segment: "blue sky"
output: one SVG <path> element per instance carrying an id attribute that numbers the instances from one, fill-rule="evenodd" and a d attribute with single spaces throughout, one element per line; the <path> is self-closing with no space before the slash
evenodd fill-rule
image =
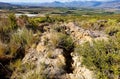
<path id="1" fill-rule="evenodd" d="M 48 2 L 59 1 L 63 2 L 76 1 L 111 1 L 109 0 L 0 0 L 0 2 Z"/>

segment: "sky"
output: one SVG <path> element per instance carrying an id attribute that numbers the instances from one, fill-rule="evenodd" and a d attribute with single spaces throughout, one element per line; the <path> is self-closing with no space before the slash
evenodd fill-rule
<path id="1" fill-rule="evenodd" d="M 0 2 L 42 2 L 40 3 L 45 2 L 50 2 L 57 1 L 64 2 L 77 1 L 111 1 L 109 0 L 0 0 Z"/>

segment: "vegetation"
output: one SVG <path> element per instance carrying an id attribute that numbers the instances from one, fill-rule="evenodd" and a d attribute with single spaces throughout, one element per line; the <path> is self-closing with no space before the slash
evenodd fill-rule
<path id="1" fill-rule="evenodd" d="M 54 46 L 54 47 L 61 48 L 67 51 L 68 50 L 72 48 L 74 44 L 72 38 L 69 36 L 62 33 L 56 33 L 56 35 L 55 33 L 51 39 L 52 43 Z"/>
<path id="2" fill-rule="evenodd" d="M 4 69 L 6 68 L 10 72 L 9 77 L 11 73 L 17 68 L 20 63 L 21 65 L 21 59 L 25 56 L 26 50 L 30 47 L 35 43 L 36 43 L 36 42 L 38 38 L 33 36 L 35 35 L 33 34 L 35 34 L 32 29 L 27 29 L 27 27 L 26 26 L 22 27 L 19 26 L 17 22 L 19 19 L 19 18 L 17 19 L 14 14 L 9 14 L 7 18 L 1 18 L 0 33 L 0 64 L 5 65 L 7 66 Z M 6 74 L 7 75 L 2 77 L 4 78 L 6 78 L 9 76 L 5 73 L 7 72 L 3 72 L 1 69 L 0 73 Z M 24 18 L 23 17 L 23 16 L 20 16 L 20 18 L 22 17 L 22 19 L 26 19 Z M 37 30 L 36 32 L 39 34 Z M 11 65 L 11 69 L 10 67 Z"/>
<path id="3" fill-rule="evenodd" d="M 97 78 L 100 79 L 118 79 L 118 78 L 120 75 L 120 70 L 119 72 L 120 66 L 120 48 L 118 47 L 117 47 L 116 43 L 119 44 L 117 43 L 118 41 L 119 40 L 115 41 L 111 39 L 112 40 L 106 41 L 108 42 L 104 41 L 94 41 L 93 44 L 91 44 L 88 42 L 84 44 L 81 46 L 77 46 L 76 49 L 76 53 L 77 51 L 80 55 L 81 56 L 82 56 L 83 61 L 82 63 L 88 67 L 90 69 L 94 71 L 95 71 L 96 75 L 97 73 Z"/>
<path id="4" fill-rule="evenodd" d="M 48 28 L 50 32 L 52 29 L 52 38 L 50 38 L 51 42 L 52 45 L 56 48 L 62 48 L 64 52 L 65 50 L 65 55 L 67 56 L 66 53 L 69 53 L 71 60 L 72 60 L 71 52 L 77 52 L 82 59 L 82 64 L 93 71 L 96 75 L 97 79 L 118 79 L 120 76 L 120 15 L 115 13 L 116 12 L 107 12 L 99 10 L 79 9 L 81 10 L 74 8 L 47 8 L 43 8 L 44 10 L 43 11 L 35 10 L 25 10 L 31 13 L 45 13 L 44 16 L 34 17 L 29 17 L 25 15 L 20 15 L 22 16 L 17 17 L 12 13 L 11 13 L 7 15 L 6 13 L 5 17 L 0 17 L 0 64 L 2 64 L 10 73 L 10 74 L 6 74 L 5 70 L 0 69 L 0 77 L 2 72 L 3 74 L 4 72 L 3 79 L 8 78 L 10 78 L 11 75 L 16 69 L 20 70 L 22 62 L 22 60 L 27 52 L 27 50 L 33 46 L 33 45 L 37 45 L 40 37 L 43 33 L 43 36 L 46 31 L 48 31 L 44 28 Z M 95 30 L 104 32 L 108 35 L 109 39 L 110 40 L 104 41 L 105 40 L 98 41 L 94 41 L 91 43 L 87 42 L 82 45 L 75 46 L 74 41 L 70 36 L 69 34 L 66 34 L 66 28 L 63 26 L 59 26 L 59 25 L 64 23 L 68 23 L 69 22 L 73 22 L 77 24 L 79 26 L 84 29 Z M 35 79 L 39 78 L 44 79 L 45 77 L 46 76 L 41 76 L 42 72 L 41 70 L 40 74 L 34 73 L 32 73 L 29 77 L 28 75 L 28 79 Z M 26 68 L 28 68 L 32 70 L 31 66 L 27 65 L 26 64 Z M 68 61 L 64 61 L 68 64 L 71 66 Z M 49 57 L 52 56 L 50 52 Z M 46 43 L 50 43 L 47 40 Z M 65 60 L 69 60 L 69 56 L 68 59 Z"/>

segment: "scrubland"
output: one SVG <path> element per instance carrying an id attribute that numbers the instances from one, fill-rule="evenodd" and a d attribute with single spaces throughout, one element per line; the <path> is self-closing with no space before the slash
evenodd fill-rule
<path id="1" fill-rule="evenodd" d="M 6 14 L 6 17 L 1 17 L 0 20 L 0 79 L 119 79 L 120 77 L 120 15 L 118 14 L 113 14 L 104 16 L 104 15 L 79 15 L 48 15 L 36 17 L 29 17 L 25 15 L 22 15 L 18 17 L 16 17 L 14 13 L 9 13 L 11 14 Z"/>

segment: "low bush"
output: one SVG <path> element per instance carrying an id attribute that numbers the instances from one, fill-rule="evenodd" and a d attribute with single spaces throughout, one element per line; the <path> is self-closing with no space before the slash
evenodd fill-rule
<path id="1" fill-rule="evenodd" d="M 6 54 L 7 50 L 7 45 L 2 43 L 1 41 L 0 43 L 0 56 L 2 56 Z"/>
<path id="2" fill-rule="evenodd" d="M 97 79 L 118 79 L 118 78 L 120 75 L 120 62 L 119 64 L 120 60 L 120 48 L 116 48 L 116 42 L 110 40 L 110 42 L 102 41 L 96 41 L 92 43 L 94 44 L 91 44 L 88 42 L 80 46 L 76 47 L 75 51 L 76 49 L 76 53 L 77 51 L 80 55 L 81 57 L 82 55 L 82 64 L 86 66 L 88 68 L 96 72 L 94 73 L 97 74 Z"/>
<path id="3" fill-rule="evenodd" d="M 61 33 L 57 33 L 53 34 L 53 35 L 51 39 L 52 43 L 54 46 L 54 47 L 61 48 L 67 51 L 73 48 L 74 48 L 74 44 L 72 38 L 68 35 Z"/>
<path id="4" fill-rule="evenodd" d="M 35 38 L 34 38 L 32 30 L 29 30 L 25 28 L 21 28 L 23 29 L 20 29 L 15 33 L 12 34 L 9 45 L 10 49 L 11 55 L 14 55 L 17 51 L 19 48 L 27 48 L 31 46 L 35 41 Z"/>
<path id="5" fill-rule="evenodd" d="M 112 26 L 106 27 L 105 31 L 107 31 L 105 32 L 111 36 L 115 35 L 116 33 L 120 31 L 120 27 L 117 25 L 116 26 Z"/>

